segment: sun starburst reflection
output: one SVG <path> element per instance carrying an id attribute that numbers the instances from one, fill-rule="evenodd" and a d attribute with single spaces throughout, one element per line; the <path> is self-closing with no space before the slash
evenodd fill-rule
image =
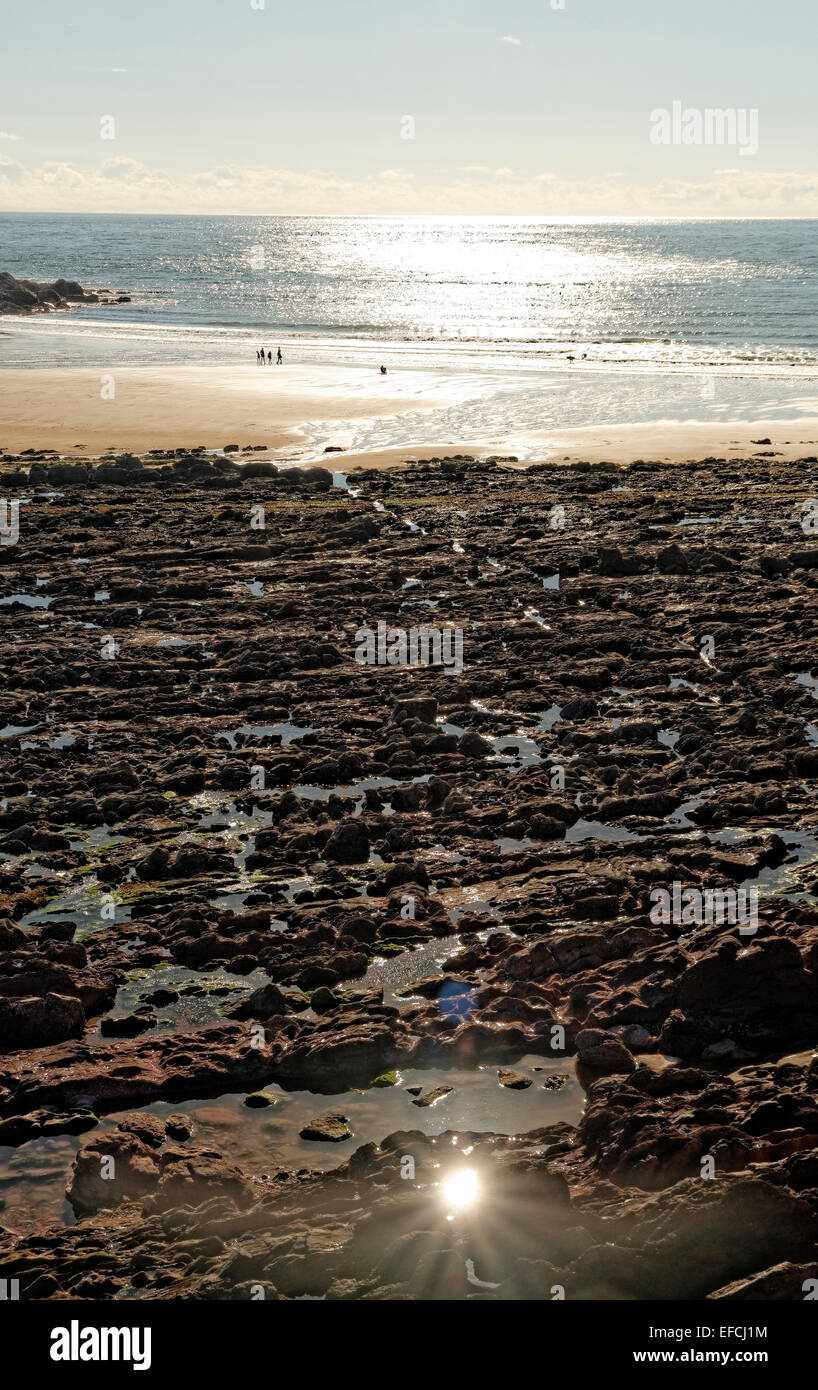
<path id="1" fill-rule="evenodd" d="M 473 1205 L 478 1198 L 480 1191 L 480 1186 L 477 1174 L 472 1168 L 454 1171 L 442 1184 L 442 1193 L 448 1206 L 457 1209 L 462 1209 Z"/>

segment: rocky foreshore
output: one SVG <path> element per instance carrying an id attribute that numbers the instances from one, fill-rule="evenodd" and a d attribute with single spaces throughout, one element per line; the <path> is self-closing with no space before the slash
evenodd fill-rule
<path id="1" fill-rule="evenodd" d="M 52 282 L 39 282 L 28 279 L 19 279 L 6 272 L 0 272 L 0 315 L 15 315 L 44 312 L 54 309 L 66 309 L 75 304 L 113 304 L 130 302 L 130 296 L 122 293 L 114 294 L 109 290 L 87 291 L 77 282 L 60 278 Z"/>
<path id="2" fill-rule="evenodd" d="M 4 671 L 0 731 L 4 767 L 0 857 L 0 1273 L 19 1281 L 21 1298 L 640 1299 L 798 1299 L 818 1271 L 818 762 L 816 620 L 818 541 L 810 528 L 817 461 L 706 460 L 682 469 L 653 464 L 516 468 L 509 460 L 433 459 L 345 476 L 320 467 L 284 469 L 232 448 L 217 458 L 195 449 L 88 461 L 19 456 L 0 458 L 6 516 L 0 560 Z M 445 665 L 405 665 L 419 630 L 460 635 Z M 697 910 L 708 894 L 753 906 L 735 921 Z"/>

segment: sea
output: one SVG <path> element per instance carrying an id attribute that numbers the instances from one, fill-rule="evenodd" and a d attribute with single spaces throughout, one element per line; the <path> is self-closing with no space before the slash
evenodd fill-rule
<path id="1" fill-rule="evenodd" d="M 818 222 L 809 220 L 624 220 L 467 217 L 307 217 L 0 214 L 0 269 L 31 279 L 66 278 L 131 297 L 127 304 L 0 320 L 0 367 L 90 367 L 254 364 L 258 346 L 282 350 L 286 364 L 378 371 L 381 364 L 405 381 L 414 372 L 436 404 L 397 416 L 356 422 L 354 443 L 365 448 L 437 439 L 509 438 L 542 429 L 652 422 L 788 420 L 818 416 Z"/>

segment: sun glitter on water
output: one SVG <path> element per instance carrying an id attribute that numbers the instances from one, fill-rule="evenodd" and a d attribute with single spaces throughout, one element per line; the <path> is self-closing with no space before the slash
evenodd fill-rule
<path id="1" fill-rule="evenodd" d="M 471 1206 L 477 1201 L 480 1191 L 480 1185 L 476 1172 L 472 1169 L 464 1169 L 451 1174 L 442 1185 L 442 1192 L 448 1206 L 459 1210 Z"/>

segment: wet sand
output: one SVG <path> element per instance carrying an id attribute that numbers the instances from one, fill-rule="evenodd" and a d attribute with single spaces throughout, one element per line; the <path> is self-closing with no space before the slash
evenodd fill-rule
<path id="1" fill-rule="evenodd" d="M 738 460 L 773 453 L 778 460 L 786 462 L 818 455 L 818 419 L 806 418 L 794 421 L 766 420 L 759 422 L 703 422 L 627 424 L 585 427 L 558 431 L 549 430 L 511 438 L 482 441 L 446 441 L 431 447 L 427 444 L 410 444 L 372 451 L 345 451 L 344 467 L 397 468 L 409 459 L 423 460 L 460 454 L 478 458 L 497 456 L 516 458 L 522 466 L 538 463 L 565 464 L 608 462 L 623 466 L 639 460 L 668 464 L 681 464 L 708 459 Z"/>
<path id="2" fill-rule="evenodd" d="M 107 375 L 88 369 L 9 370 L 0 372 L 0 448 L 13 452 L 33 448 L 94 457 L 106 452 L 142 452 L 176 446 L 218 448 L 232 443 L 282 449 L 306 444 L 301 428 L 304 422 L 352 421 L 434 406 L 436 402 L 426 394 L 427 375 L 413 373 L 401 390 L 372 370 L 249 365 L 245 367 L 122 368 Z"/>
<path id="3" fill-rule="evenodd" d="M 628 462 L 639 459 L 678 464 L 707 458 L 744 459 L 771 449 L 782 462 L 818 454 L 818 419 L 596 425 L 569 429 L 550 429 L 502 438 L 413 441 L 409 427 L 405 443 L 376 450 L 354 448 L 360 425 L 405 413 L 445 408 L 445 385 L 430 372 L 394 372 L 385 378 L 367 368 L 302 366 L 262 367 L 250 366 L 122 368 L 107 377 L 95 370 L 66 368 L 0 371 L 0 448 L 8 454 L 33 449 L 89 458 L 112 452 L 186 448 L 261 447 L 292 457 L 319 457 L 322 448 L 312 443 L 312 426 L 343 450 L 345 467 L 394 468 L 408 460 L 465 454 L 475 457 L 515 456 L 525 463 Z"/>
<path id="4" fill-rule="evenodd" d="M 818 449 L 818 418 L 807 417 L 796 420 L 769 419 L 758 421 L 696 422 L 605 425 L 559 431 L 549 430 L 529 436 L 525 442 L 546 462 L 604 461 L 625 464 L 641 459 L 654 462 L 673 463 L 723 458 L 727 460 L 752 457 L 773 449 L 777 459 L 790 460 L 815 454 Z"/>

